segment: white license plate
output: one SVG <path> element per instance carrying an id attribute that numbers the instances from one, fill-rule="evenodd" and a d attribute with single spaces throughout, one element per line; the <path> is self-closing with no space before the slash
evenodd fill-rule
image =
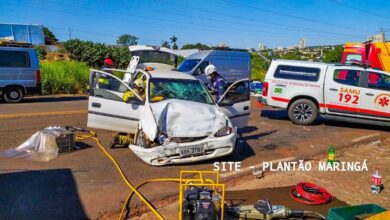
<path id="1" fill-rule="evenodd" d="M 204 152 L 204 146 L 202 145 L 196 145 L 194 146 L 190 146 L 182 147 L 180 150 L 180 157 L 188 156 L 192 155 L 203 154 Z"/>

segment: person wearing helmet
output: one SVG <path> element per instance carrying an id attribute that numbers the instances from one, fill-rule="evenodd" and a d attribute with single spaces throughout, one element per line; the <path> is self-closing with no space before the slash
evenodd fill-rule
<path id="1" fill-rule="evenodd" d="M 106 89 L 110 89 L 110 77 L 105 74 L 99 73 L 97 75 L 98 80 L 98 84 L 99 88 Z M 103 66 L 100 67 L 100 70 L 108 73 L 113 74 L 112 71 L 108 70 L 105 69 L 110 68 L 114 67 L 113 66 L 113 62 L 112 59 L 108 58 L 105 58 L 103 62 Z"/>
<path id="2" fill-rule="evenodd" d="M 133 84 L 134 84 L 134 88 L 133 89 L 134 93 L 131 91 L 126 91 L 122 97 L 123 101 L 128 102 L 131 98 L 135 98 L 136 96 L 133 94 L 135 93 L 143 100 L 145 100 L 145 82 L 141 79 L 136 79 Z"/>
<path id="3" fill-rule="evenodd" d="M 226 90 L 227 84 L 224 78 L 218 74 L 216 67 L 214 65 L 210 64 L 205 69 L 205 73 L 209 80 L 210 80 L 209 89 L 214 92 L 216 100 L 217 101 L 219 100 Z"/>

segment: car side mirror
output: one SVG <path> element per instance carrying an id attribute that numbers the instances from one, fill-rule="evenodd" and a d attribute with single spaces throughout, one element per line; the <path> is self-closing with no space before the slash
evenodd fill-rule
<path id="1" fill-rule="evenodd" d="M 231 99 L 225 99 L 221 100 L 218 104 L 220 106 L 233 106 L 234 104 Z"/>
<path id="2" fill-rule="evenodd" d="M 199 67 L 194 71 L 193 75 L 200 75 L 201 73 L 201 68 Z"/>

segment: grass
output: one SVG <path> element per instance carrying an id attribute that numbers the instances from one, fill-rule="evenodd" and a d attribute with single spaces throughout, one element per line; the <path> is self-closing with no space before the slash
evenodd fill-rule
<path id="1" fill-rule="evenodd" d="M 43 94 L 67 94 L 84 93 L 87 87 L 89 75 L 89 67 L 85 63 L 73 61 L 57 61 L 53 62 L 41 62 L 40 66 Z"/>

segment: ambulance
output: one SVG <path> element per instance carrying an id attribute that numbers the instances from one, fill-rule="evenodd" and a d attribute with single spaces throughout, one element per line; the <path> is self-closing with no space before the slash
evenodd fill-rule
<path id="1" fill-rule="evenodd" d="M 316 62 L 285 60 L 273 60 L 267 72 L 264 83 L 263 95 L 258 99 L 266 105 L 288 110 L 288 115 L 292 122 L 297 124 L 304 125 L 313 124 L 320 114 L 324 118 L 388 126 L 390 126 L 390 73 L 375 69 L 353 65 L 329 64 Z"/>

